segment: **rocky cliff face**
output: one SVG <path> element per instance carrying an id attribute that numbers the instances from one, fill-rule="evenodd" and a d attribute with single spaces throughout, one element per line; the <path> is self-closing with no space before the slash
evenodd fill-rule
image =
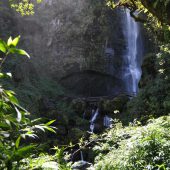
<path id="1" fill-rule="evenodd" d="M 36 12 L 34 16 L 22 17 L 14 12 L 11 12 L 12 15 L 8 16 L 8 20 L 13 23 L 7 24 L 4 18 L 5 17 L 2 13 L 1 20 L 8 25 L 8 30 L 10 30 L 10 24 L 13 24 L 12 28 L 15 35 L 21 34 L 22 40 L 22 46 L 31 54 L 31 62 L 34 66 L 39 74 L 44 74 L 54 79 L 60 83 L 75 95 L 91 96 L 110 95 L 124 91 L 124 86 L 119 74 L 118 73 L 122 64 L 122 55 L 125 49 L 125 45 L 121 20 L 120 12 L 114 11 L 114 12 L 104 5 L 104 0 L 95 1 L 91 0 L 58 0 L 54 1 L 50 0 L 44 0 L 41 4 L 37 6 Z"/>

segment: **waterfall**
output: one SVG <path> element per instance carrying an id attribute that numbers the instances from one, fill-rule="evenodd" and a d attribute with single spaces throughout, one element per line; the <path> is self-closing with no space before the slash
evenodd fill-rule
<path id="1" fill-rule="evenodd" d="M 110 116 L 105 115 L 103 119 L 103 125 L 108 128 L 110 128 L 112 124 L 112 118 L 108 117 Z"/>
<path id="2" fill-rule="evenodd" d="M 90 121 L 90 129 L 93 134 L 94 130 L 94 123 L 99 113 L 99 109 L 97 108 L 96 110 L 92 110 L 92 117 Z"/>
<path id="3" fill-rule="evenodd" d="M 97 108 L 93 116 L 92 115 L 91 124 L 92 122 L 93 124 L 96 119 L 99 113 L 99 109 Z"/>
<path id="4" fill-rule="evenodd" d="M 81 161 L 84 161 L 83 154 L 82 150 L 81 152 L 80 150 Z"/>
<path id="5" fill-rule="evenodd" d="M 126 40 L 126 48 L 124 56 L 123 73 L 123 79 L 125 83 L 127 93 L 131 94 L 136 95 L 138 91 L 138 84 L 141 77 L 141 67 L 142 49 L 143 49 L 141 45 L 140 47 L 141 42 L 140 35 L 140 29 L 139 25 L 130 15 L 129 10 L 125 10 L 125 14 L 123 20 L 124 30 L 124 36 Z"/>

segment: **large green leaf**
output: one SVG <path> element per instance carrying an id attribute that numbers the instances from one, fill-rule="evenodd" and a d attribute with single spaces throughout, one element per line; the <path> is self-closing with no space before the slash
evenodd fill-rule
<path id="1" fill-rule="evenodd" d="M 5 42 L 4 41 L 0 39 L 0 51 L 3 51 L 1 52 L 6 53 L 7 49 L 6 50 Z"/>
<path id="2" fill-rule="evenodd" d="M 15 48 L 10 48 L 9 51 L 10 53 L 15 54 L 24 55 L 28 57 L 29 58 L 30 58 L 29 54 L 24 50 Z"/>

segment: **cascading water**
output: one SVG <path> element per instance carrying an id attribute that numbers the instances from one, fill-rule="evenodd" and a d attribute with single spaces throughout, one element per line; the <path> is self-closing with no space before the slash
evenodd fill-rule
<path id="1" fill-rule="evenodd" d="M 90 121 L 90 129 L 93 134 L 94 130 L 95 124 L 94 124 L 96 119 L 99 114 L 99 109 L 97 108 L 96 110 L 92 110 L 92 117 Z"/>
<path id="2" fill-rule="evenodd" d="M 82 150 L 81 152 L 80 150 L 81 161 L 84 161 L 83 154 Z"/>
<path id="3" fill-rule="evenodd" d="M 93 116 L 92 117 L 91 121 L 93 124 L 96 119 L 99 113 L 99 109 L 97 108 Z"/>
<path id="4" fill-rule="evenodd" d="M 108 117 L 110 116 L 105 115 L 103 119 L 103 123 L 104 127 L 110 128 L 112 124 L 112 118 Z"/>
<path id="5" fill-rule="evenodd" d="M 129 10 L 125 10 L 125 13 L 123 21 L 124 29 L 124 35 L 126 42 L 126 48 L 124 56 L 123 73 L 123 79 L 125 83 L 127 93 L 134 95 L 136 95 L 138 91 L 138 84 L 141 77 L 141 69 L 142 53 L 143 49 L 141 45 L 140 33 L 140 29 L 139 25 L 130 15 L 130 14 Z"/>

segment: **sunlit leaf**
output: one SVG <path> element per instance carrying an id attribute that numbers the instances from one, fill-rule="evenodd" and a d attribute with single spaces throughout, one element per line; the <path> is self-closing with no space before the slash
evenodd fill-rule
<path id="1" fill-rule="evenodd" d="M 54 132 L 52 133 L 56 133 L 56 132 L 53 128 L 46 126 L 43 127 L 49 131 Z"/>
<path id="2" fill-rule="evenodd" d="M 35 128 L 39 129 L 45 132 L 44 128 L 40 125 L 35 125 Z"/>
<path id="3" fill-rule="evenodd" d="M 15 109 L 17 113 L 17 121 L 20 122 L 21 122 L 22 118 L 22 114 L 21 113 L 17 108 L 16 106 Z"/>
<path id="4" fill-rule="evenodd" d="M 19 136 L 16 141 L 15 144 L 16 148 L 18 148 L 20 143 L 21 137 L 22 136 Z"/>
<path id="5" fill-rule="evenodd" d="M 6 93 L 8 93 L 6 94 L 10 96 L 15 94 L 15 92 L 11 90 L 5 90 Z"/>
<path id="6" fill-rule="evenodd" d="M 50 125 L 56 121 L 57 120 L 52 120 L 48 122 L 44 125 L 48 125 L 46 126 Z"/>
<path id="7" fill-rule="evenodd" d="M 15 93 L 13 91 L 9 90 L 5 90 L 5 92 L 8 96 L 10 101 L 11 102 L 15 104 L 18 104 L 19 103 L 17 99 L 14 95 Z"/>
<path id="8" fill-rule="evenodd" d="M 7 49 L 6 50 L 5 42 L 4 41 L 0 39 L 0 51 L 3 51 L 1 52 L 6 53 Z"/>
<path id="9" fill-rule="evenodd" d="M 31 123 L 34 123 L 39 121 L 43 119 L 42 118 L 39 118 L 31 120 Z"/>
<path id="10" fill-rule="evenodd" d="M 26 136 L 25 135 L 25 134 L 21 134 L 21 136 L 24 140 Z"/>
<path id="11" fill-rule="evenodd" d="M 35 134 L 28 133 L 24 135 L 32 138 L 37 138 L 39 137 Z"/>
<path id="12" fill-rule="evenodd" d="M 10 73 L 0 73 L 0 78 L 11 78 L 12 76 L 12 74 Z"/>
<path id="13" fill-rule="evenodd" d="M 37 0 L 37 3 L 41 3 L 43 1 L 41 0 Z"/>
<path id="14" fill-rule="evenodd" d="M 6 73 L 6 76 L 10 77 L 11 78 L 12 78 L 12 74 L 10 73 Z"/>
<path id="15" fill-rule="evenodd" d="M 20 36 L 17 37 L 12 41 L 11 46 L 12 44 L 15 48 L 16 47 L 20 39 Z"/>
<path id="16" fill-rule="evenodd" d="M 16 102 L 15 104 L 19 109 L 23 111 L 23 115 L 30 115 L 30 113 L 25 109 L 18 104 Z"/>
<path id="17" fill-rule="evenodd" d="M 29 54 L 24 50 L 15 48 L 10 48 L 9 51 L 10 53 L 15 54 L 24 55 L 28 57 L 29 58 L 30 58 Z"/>
<path id="18" fill-rule="evenodd" d="M 12 43 L 12 38 L 11 35 L 7 41 L 7 45 L 10 46 Z"/>

